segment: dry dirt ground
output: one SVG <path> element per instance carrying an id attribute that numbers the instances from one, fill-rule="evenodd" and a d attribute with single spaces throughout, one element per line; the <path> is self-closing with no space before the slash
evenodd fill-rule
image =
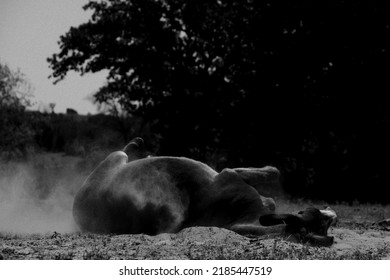
<path id="1" fill-rule="evenodd" d="M 335 237 L 335 244 L 329 248 L 315 247 L 294 243 L 278 238 L 250 238 L 242 236 L 228 230 L 212 227 L 194 227 L 185 229 L 176 234 L 162 234 L 155 236 L 150 236 L 142 234 L 130 235 L 104 235 L 79 233 L 65 234 L 54 233 L 48 234 L 18 236 L 10 234 L 2 234 L 0 238 L 0 259 L 7 259 L 151 259 L 155 260 L 160 259 L 390 259 L 390 235 L 387 228 L 373 228 L 350 229 L 343 227 L 333 228 L 329 233 Z"/>

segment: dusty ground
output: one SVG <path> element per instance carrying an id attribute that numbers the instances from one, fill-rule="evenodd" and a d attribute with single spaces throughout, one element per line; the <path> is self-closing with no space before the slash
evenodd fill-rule
<path id="1" fill-rule="evenodd" d="M 148 236 L 143 234 L 131 235 L 104 235 L 75 233 L 71 234 L 61 234 L 55 233 L 43 235 L 30 235 L 18 236 L 10 234 L 2 234 L 0 238 L 0 258 L 5 259 L 390 259 L 390 233 L 384 228 L 349 229 L 344 227 L 337 227 L 331 230 L 330 234 L 335 236 L 335 244 L 329 248 L 319 248 L 290 242 L 277 238 L 248 238 L 227 230 L 213 227 L 195 227 L 186 229 L 176 234 L 162 234 L 155 236 Z"/>

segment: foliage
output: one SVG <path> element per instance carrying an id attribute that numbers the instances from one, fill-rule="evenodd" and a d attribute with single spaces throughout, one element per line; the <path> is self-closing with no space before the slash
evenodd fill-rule
<path id="1" fill-rule="evenodd" d="M 29 97 L 31 97 L 31 88 L 28 82 L 23 74 L 19 71 L 13 71 L 5 64 L 0 63 L 0 107 L 21 107 L 25 108 L 31 105 Z"/>
<path id="2" fill-rule="evenodd" d="M 22 73 L 19 71 L 14 72 L 6 65 L 0 63 L 0 157 L 5 158 L 22 156 L 26 151 L 26 149 L 33 140 L 34 132 L 29 124 L 28 119 L 25 113 L 25 109 L 30 106 L 31 88 L 28 82 Z"/>
<path id="3" fill-rule="evenodd" d="M 117 102 L 129 113 L 143 117 L 147 121 L 154 121 L 154 131 L 161 136 L 160 154 L 185 155 L 201 159 L 221 157 L 226 158 L 216 164 L 218 168 L 227 166 L 272 164 L 280 168 L 284 175 L 286 188 L 295 194 L 332 199 L 336 190 L 340 200 L 347 200 L 353 192 L 354 198 L 373 200 L 386 197 L 384 188 L 389 182 L 387 172 L 390 164 L 387 159 L 390 155 L 388 128 L 390 124 L 390 113 L 387 105 L 389 49 L 390 22 L 383 3 L 364 1 L 233 1 L 143 0 L 106 0 L 89 2 L 84 8 L 94 13 L 88 22 L 72 28 L 60 39 L 60 52 L 48 59 L 56 82 L 60 80 L 71 70 L 83 73 L 109 69 L 107 84 L 95 96 L 99 102 Z M 376 189 L 367 197 L 366 186 Z"/>
<path id="4" fill-rule="evenodd" d="M 79 115 L 59 114 L 42 114 L 38 112 L 29 112 L 33 119 L 35 119 L 34 126 L 37 132 L 35 136 L 35 141 L 38 147 L 46 151 L 53 152 L 64 152 L 69 155 L 84 157 L 96 152 L 106 152 L 122 148 L 125 144 L 126 139 L 124 133 L 121 129 L 122 121 L 113 116 L 99 115 L 83 116 Z M 130 123 L 136 123 L 126 120 Z"/>

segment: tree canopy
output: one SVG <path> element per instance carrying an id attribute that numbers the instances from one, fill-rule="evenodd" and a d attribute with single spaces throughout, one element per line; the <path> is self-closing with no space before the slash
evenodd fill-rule
<path id="1" fill-rule="evenodd" d="M 48 59 L 53 72 L 52 76 L 57 83 L 71 70 L 82 73 L 109 70 L 107 84 L 96 93 L 96 99 L 101 102 L 116 100 L 127 111 L 155 124 L 155 131 L 161 135 L 161 153 L 186 155 L 215 161 L 217 166 L 242 164 L 251 165 L 273 164 L 281 168 L 286 176 L 286 186 L 304 193 L 319 193 L 329 185 L 344 186 L 346 196 L 352 190 L 345 184 L 358 184 L 375 185 L 379 188 L 386 184 L 383 173 L 389 166 L 380 164 L 390 153 L 387 143 L 390 139 L 387 132 L 390 124 L 390 112 L 387 104 L 390 43 L 390 19 L 383 4 L 376 1 L 289 1 L 217 0 L 213 1 L 165 0 L 105 0 L 88 2 L 84 9 L 94 12 L 88 22 L 72 28 L 59 39 L 60 51 Z M 361 173 L 366 174 L 362 180 L 357 179 Z"/>

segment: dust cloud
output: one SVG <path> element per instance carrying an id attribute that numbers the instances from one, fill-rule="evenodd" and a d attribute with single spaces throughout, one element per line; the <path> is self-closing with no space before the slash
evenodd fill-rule
<path id="1" fill-rule="evenodd" d="M 77 190 L 82 184 L 87 175 L 77 169 L 77 158 L 67 157 L 57 154 L 46 154 L 37 156 L 25 162 L 14 162 L 0 163 L 0 233 L 7 233 L 25 234 L 30 233 L 48 233 L 52 232 L 65 233 L 74 232 L 78 230 L 73 220 L 72 211 L 73 198 Z"/>

